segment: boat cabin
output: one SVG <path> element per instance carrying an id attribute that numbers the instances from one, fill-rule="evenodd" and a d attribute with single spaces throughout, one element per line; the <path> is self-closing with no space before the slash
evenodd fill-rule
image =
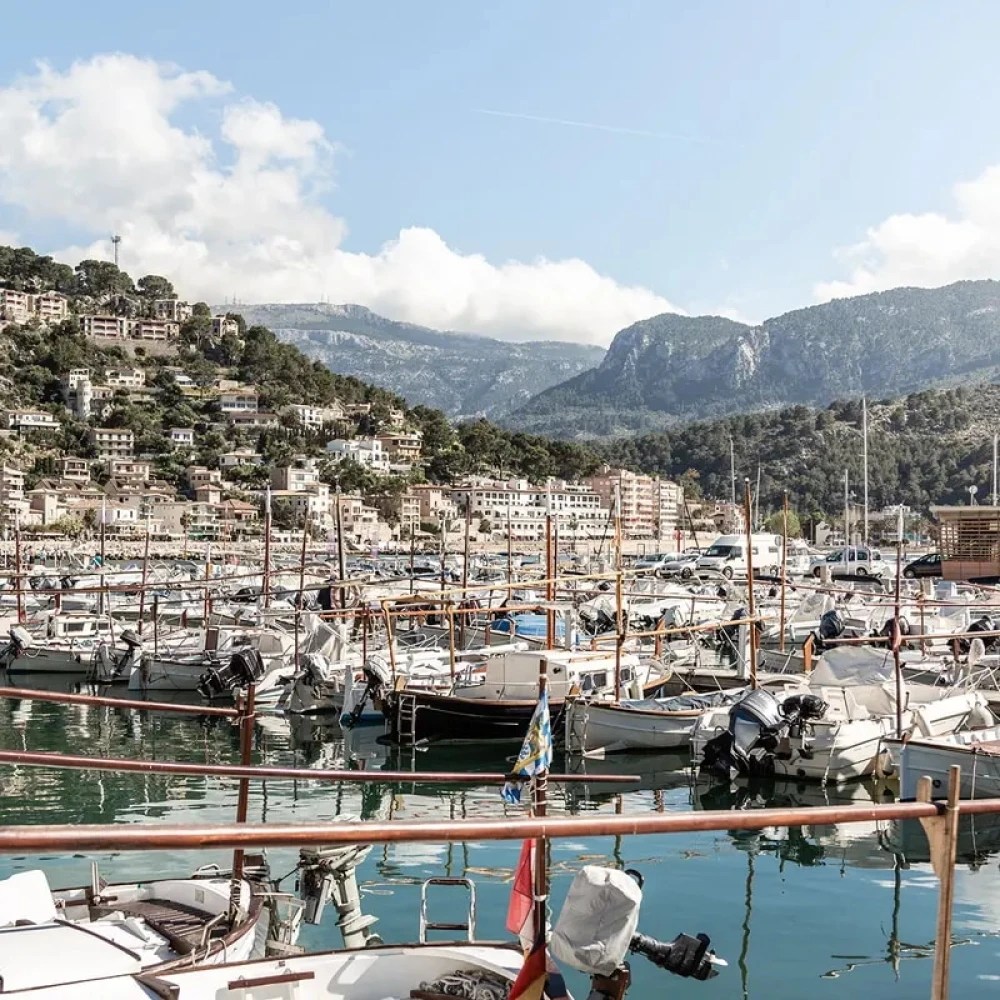
<path id="1" fill-rule="evenodd" d="M 615 657 L 603 652 L 580 652 L 564 650 L 543 650 L 539 651 L 514 651 L 488 656 L 485 660 L 485 677 L 483 682 L 470 689 L 456 692 L 464 697 L 473 697 L 494 700 L 531 701 L 537 699 L 541 664 L 545 661 L 549 697 L 550 701 L 562 701 L 572 694 L 585 694 L 614 689 Z M 630 683 L 634 677 L 634 669 L 629 659 L 622 659 L 622 683 Z"/>

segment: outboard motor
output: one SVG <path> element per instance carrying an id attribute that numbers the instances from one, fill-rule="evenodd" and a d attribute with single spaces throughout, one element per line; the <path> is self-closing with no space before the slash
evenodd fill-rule
<path id="1" fill-rule="evenodd" d="M 823 614 L 820 619 L 817 631 L 813 633 L 815 652 L 821 652 L 827 648 L 829 641 L 840 637 L 846 629 L 846 624 L 837 609 L 831 609 Z"/>
<path id="2" fill-rule="evenodd" d="M 768 691 L 758 688 L 748 694 L 730 709 L 728 730 L 705 744 L 701 769 L 703 773 L 730 779 L 739 776 L 759 776 L 773 773 L 775 754 L 782 739 L 794 732 L 800 735 L 803 727 L 825 715 L 829 705 L 815 695 L 794 695 L 781 702 Z"/>
<path id="3" fill-rule="evenodd" d="M 551 952 L 556 961 L 591 976 L 591 988 L 587 1000 L 621 1000 L 632 981 L 629 966 L 625 959 L 629 953 L 642 955 L 654 964 L 676 975 L 704 981 L 717 975 L 716 967 L 727 965 L 711 951 L 709 936 L 680 934 L 673 941 L 665 942 L 638 932 L 637 927 L 642 895 L 642 876 L 634 870 L 623 871 L 596 866 L 586 866 L 576 874 L 552 934 Z"/>
<path id="4" fill-rule="evenodd" d="M 376 698 L 383 698 L 390 688 L 392 683 L 391 666 L 380 656 L 369 656 L 362 668 L 365 684 L 365 688 L 361 696 L 352 707 L 350 712 L 342 714 L 340 720 L 341 726 L 345 728 L 352 728 L 356 726 L 362 715 L 366 704 L 370 699 L 374 702 Z M 344 669 L 350 670 L 349 666 Z"/>
<path id="5" fill-rule="evenodd" d="M 258 649 L 248 648 L 234 653 L 227 665 L 210 667 L 200 678 L 196 688 L 203 697 L 209 700 L 235 692 L 239 688 L 248 687 L 260 680 L 266 670 Z"/>
<path id="6" fill-rule="evenodd" d="M 102 643 L 95 651 L 91 671 L 92 680 L 97 683 L 112 683 L 128 675 L 141 658 L 143 645 L 142 638 L 134 631 L 130 629 L 123 631 L 119 637 L 120 642 L 125 646 L 125 650 L 117 655 L 111 643 Z"/>
<path id="7" fill-rule="evenodd" d="M 873 633 L 873 637 L 880 637 L 888 639 L 892 641 L 896 627 L 897 620 L 894 616 L 885 621 L 881 629 L 877 632 Z M 898 625 L 899 635 L 902 641 L 911 635 L 911 629 L 908 620 L 904 617 L 900 616 L 898 619 Z"/>
<path id="8" fill-rule="evenodd" d="M 970 633 L 977 633 L 998 631 L 998 624 L 990 616 L 984 615 L 969 625 L 966 631 Z M 985 636 L 981 639 L 987 652 L 996 650 L 998 646 L 998 636 Z M 963 655 L 967 655 L 971 647 L 971 637 L 958 639 L 959 649 Z"/>
<path id="9" fill-rule="evenodd" d="M 9 629 L 9 640 L 0 649 L 0 669 L 6 669 L 32 644 L 32 636 L 23 626 L 15 625 Z"/>

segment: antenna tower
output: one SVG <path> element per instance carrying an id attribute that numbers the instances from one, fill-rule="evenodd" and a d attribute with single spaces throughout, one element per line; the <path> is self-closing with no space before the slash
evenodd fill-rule
<path id="1" fill-rule="evenodd" d="M 114 259 L 114 263 L 117 269 L 119 266 L 119 255 L 120 245 L 122 242 L 122 237 L 117 233 L 112 236 L 111 241 L 113 245 Z"/>

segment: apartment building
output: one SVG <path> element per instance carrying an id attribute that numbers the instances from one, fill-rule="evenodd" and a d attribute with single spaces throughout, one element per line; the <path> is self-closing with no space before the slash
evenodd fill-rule
<path id="1" fill-rule="evenodd" d="M 216 469 L 211 469 L 201 466 L 189 466 L 186 471 L 186 477 L 189 485 L 192 490 L 197 490 L 199 487 L 211 485 L 220 485 L 222 481 L 222 475 L 220 470 Z"/>
<path id="2" fill-rule="evenodd" d="M 391 465 L 411 465 L 419 462 L 421 456 L 422 436 L 419 431 L 413 431 L 380 435 L 376 438 L 381 442 L 383 450 L 388 458 Z"/>
<path id="3" fill-rule="evenodd" d="M 417 484 L 408 488 L 408 494 L 417 500 L 420 522 L 427 522 L 438 523 L 443 519 L 451 520 L 458 516 L 458 510 L 456 505 L 453 501 L 449 489 L 433 484 Z"/>
<path id="4" fill-rule="evenodd" d="M 20 435 L 44 431 L 55 431 L 59 429 L 60 424 L 53 414 L 46 411 L 26 410 L 2 410 L 4 426 Z"/>
<path id="5" fill-rule="evenodd" d="M 47 324 L 61 322 L 69 317 L 69 305 L 67 297 L 57 292 L 47 292 L 33 296 L 33 311 L 40 321 Z"/>
<path id="6" fill-rule="evenodd" d="M 108 465 L 110 479 L 130 483 L 145 483 L 151 479 L 151 464 L 147 461 L 136 460 L 126 457 L 110 458 Z"/>
<path id="7" fill-rule="evenodd" d="M 298 458 L 291 465 L 272 468 L 271 477 L 271 484 L 274 489 L 281 490 L 301 491 L 319 481 L 318 469 L 315 460 L 304 458 Z"/>
<path id="8" fill-rule="evenodd" d="M 82 333 L 88 337 L 98 337 L 125 340 L 129 338 L 129 320 L 125 318 L 107 315 L 84 315 L 79 318 Z"/>
<path id="9" fill-rule="evenodd" d="M 9 289 L 0 289 L 0 320 L 19 324 L 26 323 L 31 317 L 33 313 L 31 295 L 25 292 Z"/>
<path id="10" fill-rule="evenodd" d="M 71 482 L 86 483 L 90 481 L 91 462 L 88 458 L 66 457 L 60 460 L 60 473 L 63 480 Z"/>
<path id="11" fill-rule="evenodd" d="M 537 541 L 545 538 L 547 516 L 556 517 L 560 538 L 597 538 L 608 528 L 609 512 L 599 495 L 587 486 L 554 480 L 544 486 L 535 486 L 524 480 L 498 481 L 486 479 L 474 479 L 453 489 L 450 495 L 462 513 L 468 511 L 476 522 L 488 521 L 492 531 L 506 535 L 509 524 L 510 538 L 521 541 Z"/>
<path id="12" fill-rule="evenodd" d="M 116 458 L 132 459 L 134 451 L 134 435 L 131 430 L 122 428 L 93 428 L 90 432 L 90 440 L 99 457 L 105 461 Z"/>
<path id="13" fill-rule="evenodd" d="M 143 318 L 131 322 L 129 329 L 129 335 L 131 339 L 152 342 L 166 342 L 175 340 L 179 337 L 180 327 L 179 323 L 170 320 L 150 319 Z"/>
<path id="14" fill-rule="evenodd" d="M 608 508 L 613 509 L 616 495 L 620 496 L 623 536 L 627 538 L 650 538 L 663 539 L 673 534 L 679 523 L 680 508 L 683 501 L 682 489 L 677 483 L 623 469 L 616 469 L 606 466 L 586 481 L 588 486 L 601 497 L 602 501 Z"/>
<path id="15" fill-rule="evenodd" d="M 232 469 L 263 464 L 263 456 L 249 448 L 242 448 L 220 455 L 219 462 L 221 470 L 227 471 Z"/>
<path id="16" fill-rule="evenodd" d="M 231 426 L 238 428 L 251 429 L 262 429 L 279 427 L 279 418 L 275 413 L 262 411 L 246 411 L 242 412 L 226 412 L 226 417 Z"/>

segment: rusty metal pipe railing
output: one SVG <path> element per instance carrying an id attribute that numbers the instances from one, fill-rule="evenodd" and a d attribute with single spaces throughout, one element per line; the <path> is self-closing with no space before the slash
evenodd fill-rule
<path id="1" fill-rule="evenodd" d="M 100 770 L 124 772 L 266 780 L 338 781 L 365 783 L 435 783 L 478 785 L 501 784 L 510 776 L 502 773 L 432 772 L 365 770 L 308 769 L 259 765 L 214 765 L 179 762 L 96 757 L 45 752 L 21 751 L 0 751 L 0 764 L 85 770 Z M 550 774 L 548 780 L 554 783 L 585 783 L 626 784 L 640 781 L 639 775 L 616 775 Z"/>
<path id="2" fill-rule="evenodd" d="M 944 802 L 914 802 L 867 806 L 839 806 L 641 815 L 593 814 L 583 817 L 509 818 L 486 820 L 365 822 L 360 824 L 339 823 L 212 825 L 105 825 L 0 827 L 0 855 L 21 852 L 182 849 L 292 847 L 321 844 L 372 843 L 456 843 L 481 840 L 514 840 L 592 836 L 620 836 L 765 829 L 770 827 L 826 825 L 880 820 L 933 818 L 942 815 Z M 957 806 L 960 815 L 1000 814 L 1000 799 L 962 801 Z"/>
<path id="3" fill-rule="evenodd" d="M 161 702 L 132 699 L 124 699 L 11 687 L 0 687 L 0 698 L 43 701 L 56 703 L 143 710 L 218 717 L 237 718 L 240 713 L 234 708 Z"/>

